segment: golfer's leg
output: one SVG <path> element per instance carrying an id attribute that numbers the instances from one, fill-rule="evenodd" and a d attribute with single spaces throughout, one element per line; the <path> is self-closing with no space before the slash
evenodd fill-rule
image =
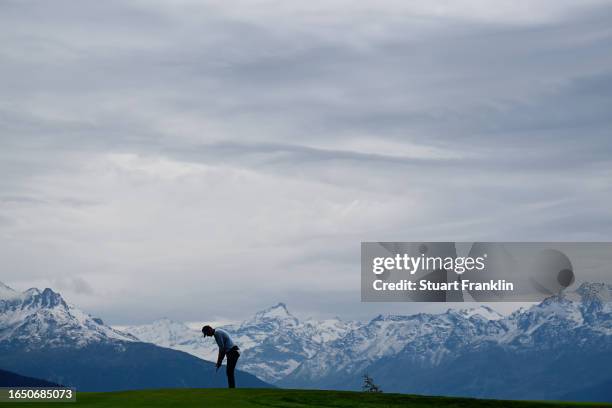
<path id="1" fill-rule="evenodd" d="M 237 360 L 236 355 L 235 353 L 231 352 L 227 354 L 227 364 L 226 369 L 228 381 L 228 387 L 231 388 L 235 388 L 235 368 Z"/>
<path id="2" fill-rule="evenodd" d="M 232 372 L 234 373 L 237 365 L 237 362 L 240 356 L 239 352 L 236 352 L 235 355 L 233 364 L 233 368 Z M 235 387 L 235 379 L 234 381 L 234 389 Z M 234 375 L 232 375 L 232 378 L 234 378 Z"/>

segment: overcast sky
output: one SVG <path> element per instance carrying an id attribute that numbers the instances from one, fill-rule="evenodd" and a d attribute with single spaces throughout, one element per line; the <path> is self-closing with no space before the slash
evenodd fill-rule
<path id="1" fill-rule="evenodd" d="M 136 324 L 164 316 L 186 321 L 238 320 L 281 300 L 301 316 L 365 318 L 380 312 L 427 310 L 440 306 L 405 304 L 360 304 L 359 249 L 360 241 L 495 240 L 612 240 L 612 2 L 578 0 L 480 1 L 143 1 L 0 1 L 0 8 L 0 280 L 20 290 L 33 286 L 54 288 L 79 307 L 114 324 Z"/>

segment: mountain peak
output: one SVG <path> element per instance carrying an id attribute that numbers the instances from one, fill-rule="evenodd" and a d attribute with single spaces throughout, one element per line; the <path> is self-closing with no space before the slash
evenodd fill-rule
<path id="1" fill-rule="evenodd" d="M 15 290 L 11 288 L 7 285 L 0 281 L 0 288 L 6 289 L 9 290 L 13 291 Z"/>
<path id="2" fill-rule="evenodd" d="M 612 291 L 612 286 L 608 284 L 602 283 L 588 282 L 584 282 L 577 288 L 575 292 L 581 295 L 582 299 L 591 299 L 596 298 L 603 301 L 608 301 L 612 299 L 611 293 Z"/>
<path id="3" fill-rule="evenodd" d="M 49 288 L 45 288 L 42 292 L 39 290 L 34 288 L 24 292 L 28 298 L 31 298 L 34 303 L 43 308 L 53 308 L 57 306 L 62 306 L 68 309 L 68 306 L 60 294 L 56 292 Z"/>
<path id="4" fill-rule="evenodd" d="M 0 300 L 5 300 L 10 299 L 16 297 L 19 293 L 10 287 L 1 282 L 0 283 Z"/>
<path id="5" fill-rule="evenodd" d="M 466 317 L 466 318 L 470 318 L 474 316 L 479 316 L 487 320 L 498 320 L 503 318 L 504 316 L 496 311 L 489 307 L 484 305 L 479 306 L 474 308 L 466 309 L 461 309 L 458 313 Z"/>
<path id="6" fill-rule="evenodd" d="M 30 297 L 34 296 L 42 294 L 41 293 L 41 291 L 37 288 L 29 288 L 23 292 L 23 295 L 26 297 Z"/>
<path id="7" fill-rule="evenodd" d="M 248 325 L 257 324 L 260 322 L 269 322 L 273 321 L 278 322 L 283 322 L 285 324 L 295 325 L 299 324 L 299 320 L 289 312 L 285 303 L 280 302 L 270 307 L 256 313 L 254 317 L 250 321 L 243 323 Z"/>
<path id="8" fill-rule="evenodd" d="M 9 339 L 13 342 L 32 347 L 44 347 L 50 344 L 81 347 L 93 342 L 101 342 L 118 340 L 135 341 L 133 337 L 119 332 L 104 324 L 101 319 L 95 318 L 75 307 L 67 304 L 60 294 L 49 288 L 42 290 L 31 288 L 23 292 L 18 292 L 7 302 L 0 308 L 0 342 Z M 4 284 L 2 290 L 7 291 Z"/>
<path id="9" fill-rule="evenodd" d="M 279 302 L 279 303 L 261 311 L 256 314 L 261 317 L 278 318 L 293 317 L 288 310 L 285 303 Z"/>
<path id="10" fill-rule="evenodd" d="M 269 309 L 277 309 L 279 308 L 287 310 L 287 307 L 285 303 L 283 302 L 279 302 L 275 305 L 270 307 Z"/>

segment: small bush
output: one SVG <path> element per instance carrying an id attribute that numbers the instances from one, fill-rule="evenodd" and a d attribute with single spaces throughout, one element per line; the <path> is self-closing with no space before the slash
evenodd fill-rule
<path id="1" fill-rule="evenodd" d="M 383 392 L 381 388 L 377 385 L 374 382 L 373 378 L 371 377 L 370 377 L 367 373 L 363 375 L 363 381 L 362 390 L 363 392 L 367 392 L 382 393 Z"/>

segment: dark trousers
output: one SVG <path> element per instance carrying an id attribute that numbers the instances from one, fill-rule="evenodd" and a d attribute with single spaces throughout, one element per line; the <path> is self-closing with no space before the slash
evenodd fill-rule
<path id="1" fill-rule="evenodd" d="M 226 355 L 227 361 L 226 370 L 228 381 L 228 388 L 235 388 L 235 368 L 238 360 L 240 356 L 240 354 L 237 347 L 230 350 Z"/>

